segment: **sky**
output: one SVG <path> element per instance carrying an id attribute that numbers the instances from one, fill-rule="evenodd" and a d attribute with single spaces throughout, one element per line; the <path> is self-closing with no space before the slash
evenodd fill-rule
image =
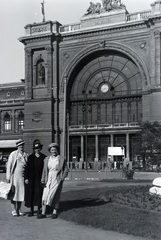
<path id="1" fill-rule="evenodd" d="M 24 57 L 25 59 L 24 51 L 24 47 L 22 43 L 20 43 L 18 39 L 23 36 L 25 36 L 25 30 L 24 28 L 27 24 L 31 24 L 35 22 L 42 22 L 41 4 L 42 0 L 0 0 L 0 84 L 16 82 L 20 82 L 20 80 L 25 78 L 25 66 Z M 103 2 L 100 0 L 45 0 L 45 10 L 46 20 L 57 21 L 63 24 L 67 24 L 80 22 L 80 18 L 85 14 L 88 8 L 91 1 L 94 3 L 99 2 Z M 122 3 L 124 3 L 129 13 L 138 12 L 144 10 L 150 10 L 151 8 L 150 4 L 154 2 L 154 0 L 123 0 Z"/>

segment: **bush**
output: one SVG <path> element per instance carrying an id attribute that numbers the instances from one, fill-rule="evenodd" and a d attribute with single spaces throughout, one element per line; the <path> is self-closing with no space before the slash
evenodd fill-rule
<path id="1" fill-rule="evenodd" d="M 133 179 L 134 171 L 133 169 L 125 168 L 123 168 L 123 172 L 124 172 L 126 178 L 129 179 Z"/>

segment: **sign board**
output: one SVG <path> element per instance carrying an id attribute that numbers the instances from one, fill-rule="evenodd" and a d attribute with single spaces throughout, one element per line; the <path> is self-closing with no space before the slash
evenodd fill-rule
<path id="1" fill-rule="evenodd" d="M 124 148 L 118 147 L 108 147 L 108 155 L 117 156 L 124 156 Z"/>

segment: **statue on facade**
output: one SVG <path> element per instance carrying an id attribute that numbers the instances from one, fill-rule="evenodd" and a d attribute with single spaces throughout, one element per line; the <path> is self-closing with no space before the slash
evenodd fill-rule
<path id="1" fill-rule="evenodd" d="M 45 85 L 45 67 L 41 64 L 43 63 L 40 63 L 38 69 L 38 84 L 41 85 Z"/>
<path id="2" fill-rule="evenodd" d="M 95 3 L 91 2 L 90 1 L 90 5 L 88 9 L 87 8 L 87 13 L 84 15 L 99 14 L 102 12 L 111 11 L 111 10 L 120 9 L 126 9 L 125 5 L 121 3 L 121 0 L 102 0 L 102 7 L 100 3 L 93 4 Z"/>
<path id="3" fill-rule="evenodd" d="M 90 5 L 88 9 L 87 8 L 87 13 L 85 15 L 95 14 L 96 13 L 100 13 L 101 11 L 101 4 L 99 3 L 93 4 L 95 3 L 90 2 Z"/>
<path id="4" fill-rule="evenodd" d="M 112 0 L 102 0 L 102 3 L 103 9 L 101 10 L 106 11 L 110 11 L 112 8 Z"/>
<path id="5" fill-rule="evenodd" d="M 126 9 L 125 5 L 121 3 L 121 0 L 102 0 L 103 9 L 106 11 L 108 11 L 116 9 Z"/>

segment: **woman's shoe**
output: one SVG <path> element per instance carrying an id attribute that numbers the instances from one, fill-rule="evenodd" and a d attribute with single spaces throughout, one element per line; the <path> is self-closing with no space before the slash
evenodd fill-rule
<path id="1" fill-rule="evenodd" d="M 52 214 L 51 217 L 51 219 L 55 219 L 59 216 L 56 214 Z"/>
<path id="2" fill-rule="evenodd" d="M 19 215 L 21 216 L 25 216 L 25 213 L 24 213 L 19 210 Z"/>
<path id="3" fill-rule="evenodd" d="M 27 216 L 30 217 L 34 216 L 34 213 L 33 212 L 29 212 Z"/>
<path id="4" fill-rule="evenodd" d="M 14 210 L 13 212 L 12 210 L 12 214 L 15 218 L 15 216 L 19 216 L 19 214 L 16 214 L 18 213 Z"/>
<path id="5" fill-rule="evenodd" d="M 46 215 L 42 214 L 40 214 L 36 217 L 39 219 L 47 218 L 46 217 Z"/>

